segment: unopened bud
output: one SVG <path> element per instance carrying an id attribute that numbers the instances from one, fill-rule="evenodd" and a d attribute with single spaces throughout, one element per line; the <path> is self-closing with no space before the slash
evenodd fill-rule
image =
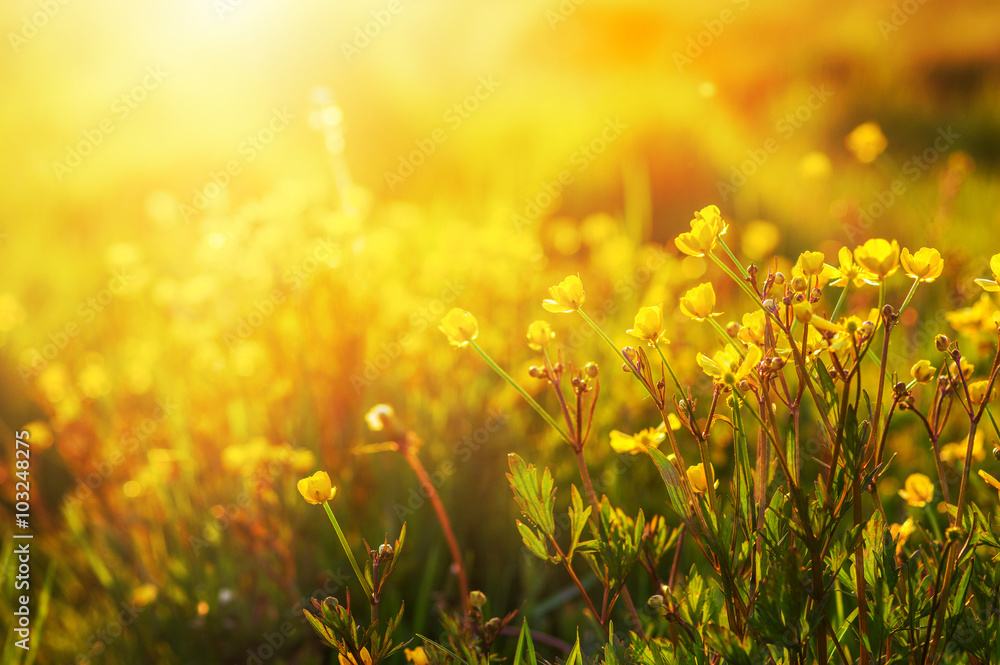
<path id="1" fill-rule="evenodd" d="M 782 272 L 777 272 L 774 276 L 774 284 L 781 287 L 785 282 L 785 277 Z"/>
<path id="2" fill-rule="evenodd" d="M 727 334 L 731 337 L 736 337 L 738 334 L 740 329 L 740 325 L 738 322 L 732 321 L 727 324 L 726 329 Z"/>
<path id="3" fill-rule="evenodd" d="M 590 362 L 585 366 L 584 371 L 589 378 L 596 378 L 599 373 L 599 368 L 596 363 Z"/>
<path id="4" fill-rule="evenodd" d="M 647 602 L 648 606 L 652 609 L 655 610 L 662 608 L 664 604 L 664 596 L 657 594 L 650 597 Z"/>
<path id="5" fill-rule="evenodd" d="M 487 603 L 487 599 L 486 595 L 482 592 L 478 590 L 475 590 L 469 593 L 469 605 L 477 609 L 483 607 Z"/>
<path id="6" fill-rule="evenodd" d="M 808 288 L 809 284 L 808 280 L 803 276 L 799 275 L 794 277 L 791 282 L 791 288 L 796 292 L 804 292 Z"/>
<path id="7" fill-rule="evenodd" d="M 937 334 L 934 339 L 935 346 L 938 351 L 943 352 L 947 350 L 951 343 L 951 341 L 946 335 L 942 334 Z"/>
<path id="8" fill-rule="evenodd" d="M 381 556 L 391 556 L 393 553 L 393 549 L 391 545 L 387 544 L 383 544 L 379 546 L 378 555 Z"/>
<path id="9" fill-rule="evenodd" d="M 994 447 L 992 451 L 992 453 L 995 459 L 1000 460 L 1000 447 Z"/>

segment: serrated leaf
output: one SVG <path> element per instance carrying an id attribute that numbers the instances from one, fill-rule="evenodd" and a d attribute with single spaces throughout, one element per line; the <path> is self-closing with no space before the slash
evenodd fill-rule
<path id="1" fill-rule="evenodd" d="M 547 562 L 550 558 L 543 540 L 531 527 L 516 519 L 516 524 L 525 545 L 535 556 Z"/>
<path id="2" fill-rule="evenodd" d="M 537 476 L 537 470 L 534 465 L 527 465 L 517 454 L 512 454 L 508 456 L 511 472 L 507 476 L 516 501 L 527 519 L 542 530 L 546 536 L 555 536 L 555 524 L 553 512 L 555 499 L 555 490 L 553 478 L 548 468 L 544 469 L 540 482 Z"/>

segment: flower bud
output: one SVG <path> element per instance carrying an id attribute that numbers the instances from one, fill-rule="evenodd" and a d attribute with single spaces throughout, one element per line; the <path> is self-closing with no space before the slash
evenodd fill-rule
<path id="1" fill-rule="evenodd" d="M 738 334 L 740 329 L 740 325 L 737 321 L 732 321 L 727 324 L 726 329 L 727 334 L 731 337 L 735 338 Z"/>
<path id="2" fill-rule="evenodd" d="M 794 277 L 791 282 L 791 286 L 794 291 L 799 292 L 803 292 L 808 289 L 809 281 L 804 277 L 800 275 Z"/>
<path id="3" fill-rule="evenodd" d="M 664 604 L 664 596 L 657 594 L 652 596 L 648 599 L 647 603 L 650 608 L 654 610 L 660 609 Z"/>
<path id="4" fill-rule="evenodd" d="M 938 351 L 943 352 L 947 350 L 951 343 L 951 341 L 945 334 L 939 334 L 934 337 L 935 346 Z"/>
<path id="5" fill-rule="evenodd" d="M 992 451 L 993 456 L 996 460 L 1000 460 L 1000 447 L 994 447 Z"/>
<path id="6" fill-rule="evenodd" d="M 586 375 L 590 378 L 596 378 L 599 373 L 599 368 L 596 363 L 590 362 L 585 366 L 584 371 Z"/>
<path id="7" fill-rule="evenodd" d="M 785 277 L 783 273 L 777 272 L 774 276 L 774 284 L 781 287 L 785 282 Z"/>
<path id="8" fill-rule="evenodd" d="M 486 604 L 487 600 L 486 596 L 483 592 L 476 590 L 469 593 L 469 605 L 477 609 L 482 607 Z"/>

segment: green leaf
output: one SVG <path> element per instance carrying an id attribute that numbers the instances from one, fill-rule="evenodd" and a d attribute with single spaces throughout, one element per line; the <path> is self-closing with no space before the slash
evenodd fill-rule
<path id="1" fill-rule="evenodd" d="M 531 527 L 516 519 L 516 525 L 526 547 L 537 557 L 543 560 L 547 561 L 551 560 L 544 542 L 541 536 L 536 533 Z"/>
<path id="2" fill-rule="evenodd" d="M 693 532 L 697 534 L 698 530 L 695 526 L 693 510 L 687 499 L 680 476 L 672 461 L 668 459 L 666 455 L 654 448 L 649 448 L 648 452 L 658 470 L 667 490 L 670 501 L 675 510 L 688 525 Z"/>
<path id="3" fill-rule="evenodd" d="M 511 471 L 507 476 L 516 501 L 527 519 L 542 530 L 546 536 L 555 536 L 555 523 L 553 513 L 556 492 L 552 475 L 548 468 L 544 469 L 540 483 L 535 465 L 527 465 L 517 454 L 509 454 L 509 463 Z"/>
<path id="4" fill-rule="evenodd" d="M 578 546 L 581 535 L 588 522 L 592 510 L 590 506 L 584 506 L 582 498 L 576 486 L 572 484 L 571 489 L 571 504 L 569 510 L 569 514 L 571 530 L 571 542 L 567 554 L 567 559 L 572 560 L 574 554 Z"/>

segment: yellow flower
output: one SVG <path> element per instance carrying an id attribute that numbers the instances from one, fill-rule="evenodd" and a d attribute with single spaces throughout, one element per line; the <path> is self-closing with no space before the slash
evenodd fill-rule
<path id="1" fill-rule="evenodd" d="M 898 269 L 900 251 L 898 243 L 894 240 L 890 241 L 883 239 L 871 239 L 855 249 L 854 254 L 856 260 L 863 268 L 871 273 L 880 281 L 893 274 Z"/>
<path id="2" fill-rule="evenodd" d="M 694 214 L 694 218 L 690 223 L 691 231 L 680 234 L 675 240 L 675 245 L 684 253 L 696 257 L 702 257 L 716 246 L 719 237 L 725 234 L 727 226 L 721 217 L 720 212 L 717 206 L 712 205 L 704 208 Z"/>
<path id="3" fill-rule="evenodd" d="M 716 295 L 713 287 L 711 283 L 703 283 L 689 290 L 680 300 L 680 308 L 683 313 L 692 319 L 700 321 L 721 314 L 713 311 L 716 303 Z"/>
<path id="4" fill-rule="evenodd" d="M 415 665 L 428 665 L 429 661 L 423 647 L 418 647 L 412 650 L 408 649 L 404 649 L 404 654 L 408 662 L 412 662 Z"/>
<path id="5" fill-rule="evenodd" d="M 927 503 L 933 499 L 934 491 L 934 485 L 928 476 L 920 473 L 916 473 L 910 475 L 906 480 L 904 485 L 905 489 L 899 490 L 898 494 L 911 506 L 918 507 L 924 507 Z"/>
<path id="6" fill-rule="evenodd" d="M 958 462 L 964 465 L 965 458 L 968 451 L 968 437 L 965 437 L 963 440 L 943 445 L 940 451 L 942 461 L 947 462 Z M 986 454 L 984 445 L 985 437 L 982 428 L 978 428 L 973 442 L 972 451 L 972 460 L 976 462 L 982 462 L 985 458 Z"/>
<path id="7" fill-rule="evenodd" d="M 572 312 L 580 308 L 585 300 L 585 293 L 582 282 L 578 275 L 569 275 L 558 285 L 549 288 L 551 299 L 544 300 L 542 304 L 543 308 L 552 313 L 565 313 Z"/>
<path id="8" fill-rule="evenodd" d="M 528 346 L 533 350 L 539 351 L 543 349 L 554 339 L 555 335 L 550 326 L 546 321 L 540 320 L 536 320 L 529 325 L 527 333 Z"/>
<path id="9" fill-rule="evenodd" d="M 372 665 L 372 659 L 369 652 L 365 646 L 360 649 L 360 653 L 363 663 L 356 663 L 356 660 L 351 656 L 345 656 L 342 654 L 338 654 L 339 665 Z"/>
<path id="10" fill-rule="evenodd" d="M 856 262 L 853 253 L 847 247 L 843 247 L 838 251 L 839 268 L 833 268 L 835 280 L 831 285 L 845 287 L 849 284 L 853 283 L 856 288 L 875 281 L 875 277 Z"/>
<path id="11" fill-rule="evenodd" d="M 334 498 L 336 492 L 336 488 L 332 486 L 329 475 L 324 471 L 319 471 L 309 477 L 298 480 L 297 488 L 300 493 L 307 502 L 311 504 L 321 504 L 326 501 Z"/>
<path id="12" fill-rule="evenodd" d="M 642 307 L 635 316 L 633 328 L 626 331 L 629 334 L 640 339 L 644 339 L 648 341 L 650 345 L 654 345 L 661 341 L 669 343 L 669 340 L 662 336 L 662 305 Z"/>
<path id="13" fill-rule="evenodd" d="M 931 381 L 934 377 L 936 373 L 936 368 L 932 366 L 927 359 L 920 360 L 911 367 L 910 374 L 916 381 L 923 384 Z"/>
<path id="14" fill-rule="evenodd" d="M 996 478 L 982 470 L 978 470 L 978 475 L 988 484 L 998 490 L 998 496 L 1000 496 L 1000 482 Z"/>
<path id="15" fill-rule="evenodd" d="M 971 306 L 955 310 L 946 313 L 946 318 L 949 324 L 962 334 L 975 336 L 980 333 L 991 332 L 994 328 L 994 315 L 998 312 L 989 293 L 982 293 L 980 299 Z"/>
<path id="16" fill-rule="evenodd" d="M 740 381 L 749 376 L 752 371 L 762 359 L 762 350 L 756 346 L 749 347 L 745 358 L 741 359 L 738 353 L 731 345 L 727 345 L 724 349 L 714 354 L 712 358 L 700 353 L 698 354 L 696 359 L 698 364 L 706 374 L 710 376 L 718 382 L 731 387 L 736 386 Z"/>
<path id="17" fill-rule="evenodd" d="M 613 450 L 619 453 L 628 453 L 635 455 L 646 451 L 650 448 L 656 448 L 665 438 L 665 431 L 655 428 L 648 428 L 633 435 L 629 435 L 613 429 L 610 434 L 610 443 Z"/>
<path id="18" fill-rule="evenodd" d="M 478 334 L 478 322 L 472 314 L 459 308 L 452 308 L 441 321 L 439 328 L 448 338 L 450 343 L 457 348 L 465 347 L 468 343 L 476 338 Z"/>
<path id="19" fill-rule="evenodd" d="M 901 524 L 894 524 L 890 525 L 890 534 L 893 540 L 896 544 L 895 550 L 897 556 L 901 556 L 903 547 L 906 543 L 909 537 L 918 529 L 912 517 L 911 517 Z"/>
<path id="20" fill-rule="evenodd" d="M 376 432 L 384 430 L 387 424 L 390 424 L 395 415 L 392 406 L 385 404 L 377 404 L 370 409 L 364 416 L 370 430 Z"/>
<path id="21" fill-rule="evenodd" d="M 807 277 L 819 276 L 823 271 L 825 256 L 822 252 L 807 251 L 800 254 L 795 266 L 801 273 Z"/>
<path id="22" fill-rule="evenodd" d="M 944 264 L 939 251 L 933 248 L 923 247 L 913 254 L 906 248 L 901 249 L 900 261 L 905 272 L 910 276 L 918 279 L 922 282 L 928 283 L 932 282 L 942 274 Z"/>
<path id="23" fill-rule="evenodd" d="M 832 332 L 841 332 L 843 328 L 815 314 L 813 310 L 812 304 L 807 301 L 793 305 L 793 313 L 796 318 L 804 323 L 808 323 L 813 327 L 817 329 Z"/>
<path id="24" fill-rule="evenodd" d="M 861 162 L 866 164 L 874 161 L 887 148 L 887 140 L 878 124 L 871 120 L 860 125 L 850 132 L 845 140 L 848 150 Z"/>
<path id="25" fill-rule="evenodd" d="M 708 484 L 707 479 L 706 472 L 703 462 L 699 464 L 689 467 L 686 472 L 690 484 L 694 492 L 701 493 L 707 491 Z"/>
<path id="26" fill-rule="evenodd" d="M 992 256 L 990 260 L 990 266 L 993 276 L 993 280 L 979 279 L 973 281 L 980 286 L 985 290 L 989 292 L 995 292 L 1000 291 L 1000 253 L 999 253 Z"/>
<path id="27" fill-rule="evenodd" d="M 971 377 L 975 369 L 974 366 L 969 363 L 962 357 L 960 364 L 961 375 L 967 380 Z M 949 363 L 947 364 L 949 376 L 954 380 L 960 380 L 954 363 Z"/>
<path id="28" fill-rule="evenodd" d="M 985 401 L 989 401 L 992 396 L 992 389 L 988 380 L 983 380 L 968 384 L 969 395 L 973 403 L 977 405 L 981 404 Z"/>
<path id="29" fill-rule="evenodd" d="M 738 332 L 738 338 L 746 344 L 751 345 L 764 346 L 765 342 L 766 320 L 766 316 L 763 310 L 757 309 L 752 312 L 744 314 L 742 318 L 742 326 Z"/>

